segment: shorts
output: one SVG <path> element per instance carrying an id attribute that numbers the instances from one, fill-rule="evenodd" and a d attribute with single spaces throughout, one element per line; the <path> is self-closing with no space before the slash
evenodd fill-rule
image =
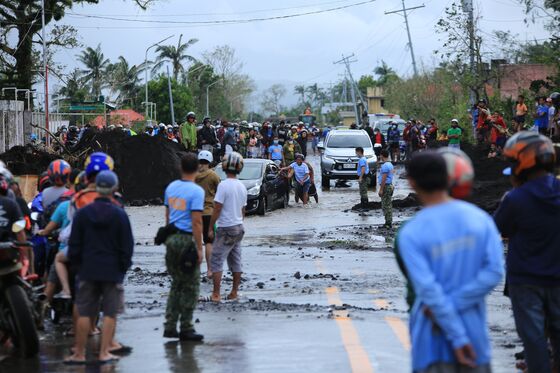
<path id="1" fill-rule="evenodd" d="M 525 116 L 515 116 L 514 119 L 517 123 L 521 124 L 525 123 Z"/>
<path id="2" fill-rule="evenodd" d="M 390 148 L 393 149 L 398 149 L 400 148 L 400 144 L 397 142 L 391 142 L 390 144 Z"/>
<path id="3" fill-rule="evenodd" d="M 296 192 L 300 195 L 304 195 L 302 194 L 308 193 L 311 185 L 310 180 L 308 180 L 302 185 L 298 182 L 296 182 Z"/>
<path id="4" fill-rule="evenodd" d="M 244 234 L 244 228 L 242 224 L 234 226 L 218 228 L 216 234 L 214 246 L 212 251 L 211 264 L 211 269 L 214 273 L 223 271 L 223 265 L 226 259 L 231 272 L 238 273 L 242 272 L 241 255 L 241 244 Z"/>
<path id="5" fill-rule="evenodd" d="M 80 316 L 93 318 L 97 316 L 100 310 L 100 305 L 104 316 L 114 318 L 120 313 L 124 313 L 124 288 L 122 283 L 93 281 L 80 281 L 75 302 Z"/>
<path id="6" fill-rule="evenodd" d="M 206 244 L 212 244 L 214 241 L 214 239 L 209 237 L 208 233 L 210 226 L 211 219 L 211 215 L 204 215 L 202 216 L 203 226 L 203 243 Z"/>

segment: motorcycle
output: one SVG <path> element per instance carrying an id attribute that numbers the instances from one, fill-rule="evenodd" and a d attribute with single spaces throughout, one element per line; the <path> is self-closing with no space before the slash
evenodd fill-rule
<path id="1" fill-rule="evenodd" d="M 37 329 L 39 318 L 36 306 L 45 300 L 41 290 L 33 287 L 30 283 L 39 277 L 35 275 L 25 276 L 29 267 L 29 261 L 23 258 L 22 251 L 31 247 L 30 242 L 0 242 L 0 346 L 10 341 L 20 356 L 27 358 L 37 355 L 39 348 L 39 341 Z M 25 229 L 25 220 L 15 222 L 11 230 L 17 234 Z"/>

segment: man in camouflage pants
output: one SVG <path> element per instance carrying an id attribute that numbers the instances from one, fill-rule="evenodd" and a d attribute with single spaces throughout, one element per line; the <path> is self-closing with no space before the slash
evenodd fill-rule
<path id="1" fill-rule="evenodd" d="M 384 215 L 385 221 L 384 228 L 392 228 L 392 198 L 394 189 L 393 188 L 393 181 L 394 167 L 390 161 L 388 150 L 384 149 L 381 152 L 381 158 L 382 164 L 379 170 L 378 175 L 379 195 L 381 199 L 382 210 Z"/>
<path id="2" fill-rule="evenodd" d="M 356 156 L 359 158 L 357 167 L 357 171 L 361 203 L 361 207 L 366 209 L 368 202 L 368 189 L 370 181 L 370 171 L 367 159 L 364 155 L 364 149 L 361 147 L 356 147 L 355 152 Z"/>
<path id="3" fill-rule="evenodd" d="M 200 272 L 199 267 L 203 257 L 202 248 L 202 215 L 204 204 L 204 190 L 194 182 L 199 166 L 197 156 L 189 152 L 181 160 L 182 177 L 169 185 L 165 192 L 166 220 L 167 226 L 176 232 L 166 239 L 166 261 L 167 269 L 172 281 L 166 309 L 164 331 L 164 338 L 178 338 L 183 341 L 201 341 L 203 336 L 195 332 L 192 321 L 199 294 Z M 180 321 L 180 333 L 177 332 L 177 321 Z"/>

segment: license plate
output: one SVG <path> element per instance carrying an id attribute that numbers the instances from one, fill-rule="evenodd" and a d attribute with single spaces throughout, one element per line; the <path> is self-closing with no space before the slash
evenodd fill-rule
<path id="1" fill-rule="evenodd" d="M 355 164 L 344 164 L 343 167 L 345 169 L 356 169 L 357 167 L 357 165 Z"/>

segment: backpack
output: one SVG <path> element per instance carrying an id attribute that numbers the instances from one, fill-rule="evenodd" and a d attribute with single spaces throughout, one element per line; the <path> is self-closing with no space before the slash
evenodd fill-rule
<path id="1" fill-rule="evenodd" d="M 44 209 L 39 220 L 39 224 L 43 229 L 50 221 L 52 216 L 56 210 L 59 205 L 63 202 L 71 200 L 73 195 L 71 192 L 66 192 Z"/>

